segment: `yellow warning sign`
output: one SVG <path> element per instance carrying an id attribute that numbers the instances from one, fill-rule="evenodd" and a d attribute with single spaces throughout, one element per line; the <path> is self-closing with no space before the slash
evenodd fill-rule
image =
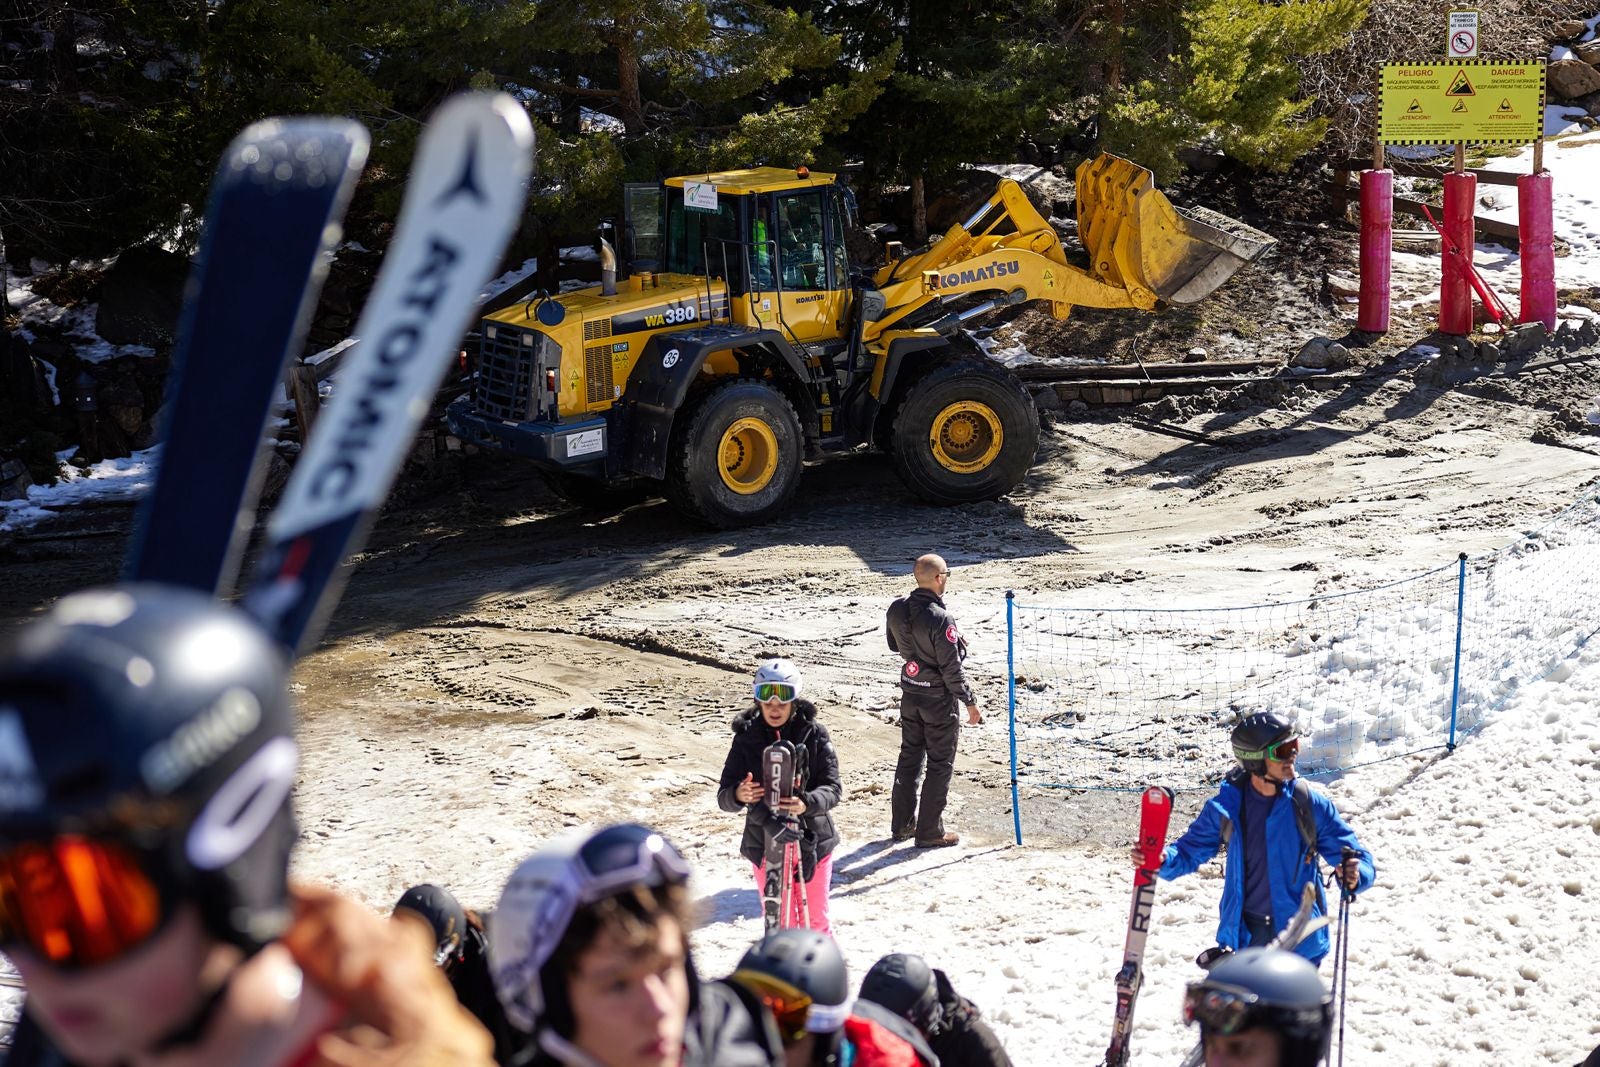
<path id="1" fill-rule="evenodd" d="M 1545 64 L 1540 61 L 1459 60 L 1448 63 L 1384 64 L 1380 74 L 1379 140 L 1384 144 L 1531 143 L 1542 137 L 1545 90 Z"/>

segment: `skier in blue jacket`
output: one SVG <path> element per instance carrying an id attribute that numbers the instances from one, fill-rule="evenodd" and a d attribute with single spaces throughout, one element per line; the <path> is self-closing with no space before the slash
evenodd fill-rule
<path id="1" fill-rule="evenodd" d="M 1374 859 L 1326 796 L 1293 774 L 1300 741 L 1292 724 L 1271 712 L 1247 715 L 1232 731 L 1232 748 L 1240 764 L 1202 808 L 1185 832 L 1164 850 L 1158 876 L 1169 881 L 1196 870 L 1228 845 L 1219 913 L 1218 945 L 1229 950 L 1268 943 L 1297 911 L 1305 884 L 1317 885 L 1316 915 L 1327 914 L 1327 905 L 1318 875 L 1317 855 L 1337 871 L 1340 883 L 1359 894 L 1375 881 Z M 1330 949 L 1326 927 L 1305 938 L 1294 950 L 1317 965 Z M 1354 851 L 1347 861 L 1342 855 L 1346 847 Z M 1141 853 L 1134 850 L 1136 867 Z"/>

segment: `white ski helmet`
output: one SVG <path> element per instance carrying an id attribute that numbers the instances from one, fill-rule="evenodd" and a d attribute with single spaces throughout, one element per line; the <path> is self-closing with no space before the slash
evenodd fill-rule
<path id="1" fill-rule="evenodd" d="M 544 1030 L 570 1031 L 571 1015 L 562 976 L 549 973 L 549 965 L 579 908 L 636 888 L 686 884 L 690 873 L 687 863 L 667 838 L 640 824 L 616 824 L 597 830 L 578 828 L 559 835 L 521 863 L 509 879 L 488 924 L 489 964 L 496 993 L 509 1021 L 520 1030 L 545 1038 Z M 696 982 L 689 962 L 691 997 L 695 996 Z"/>
<path id="2" fill-rule="evenodd" d="M 762 700 L 762 686 L 788 686 L 790 694 L 787 699 L 792 700 L 798 698 L 803 691 L 802 675 L 792 661 L 785 659 L 772 659 L 762 663 L 755 673 L 753 681 L 753 695 L 758 702 Z"/>

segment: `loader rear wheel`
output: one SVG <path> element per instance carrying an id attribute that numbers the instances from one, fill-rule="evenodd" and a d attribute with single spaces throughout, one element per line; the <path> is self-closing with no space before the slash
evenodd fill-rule
<path id="1" fill-rule="evenodd" d="M 1018 485 L 1030 468 L 1038 443 L 1038 419 L 1031 397 L 1011 372 L 984 360 L 962 359 L 936 365 L 911 387 L 897 413 L 894 424 L 892 453 L 898 475 L 910 490 L 927 501 L 938 504 L 956 504 L 999 497 Z"/>
<path id="2" fill-rule="evenodd" d="M 692 518 L 722 528 L 746 526 L 770 520 L 790 502 L 799 482 L 802 457 L 802 432 L 795 409 L 777 389 L 760 380 L 736 379 L 717 386 L 703 396 L 674 426 L 666 490 L 673 505 Z"/>

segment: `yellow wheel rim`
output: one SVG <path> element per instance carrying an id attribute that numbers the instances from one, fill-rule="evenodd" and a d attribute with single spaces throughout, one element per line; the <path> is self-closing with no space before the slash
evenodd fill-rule
<path id="1" fill-rule="evenodd" d="M 724 485 L 733 492 L 742 495 L 754 495 L 769 486 L 778 467 L 779 446 L 772 428 L 761 419 L 748 417 L 737 420 L 724 431 L 718 448 L 719 470 Z"/>
<path id="2" fill-rule="evenodd" d="M 930 431 L 930 447 L 935 458 L 942 467 L 955 473 L 968 474 L 980 472 L 992 464 L 1001 452 L 1004 436 L 1001 421 L 994 409 L 977 401 L 961 401 L 945 407 L 933 420 Z"/>

